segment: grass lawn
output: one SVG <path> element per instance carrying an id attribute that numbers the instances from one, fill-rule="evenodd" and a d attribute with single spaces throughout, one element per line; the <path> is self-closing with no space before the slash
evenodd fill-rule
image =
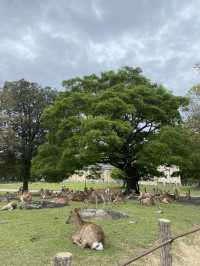
<path id="1" fill-rule="evenodd" d="M 64 224 L 70 210 L 75 207 L 84 205 L 80 203 L 73 203 L 68 207 L 52 209 L 28 210 L 16 210 L 12 212 L 0 212 L 0 265 L 5 266 L 39 266 L 50 265 L 51 259 L 57 252 L 68 251 L 73 254 L 73 265 L 78 266 L 104 266 L 117 265 L 136 255 L 142 250 L 154 244 L 158 237 L 157 233 L 158 221 L 159 218 L 166 218 L 171 220 L 173 233 L 175 234 L 190 230 L 193 224 L 200 224 L 199 207 L 191 206 L 186 206 L 174 203 L 162 206 L 163 214 L 156 213 L 156 207 L 142 207 L 136 202 L 130 201 L 124 204 L 112 205 L 105 207 L 126 212 L 131 218 L 112 221 L 108 220 L 100 221 L 96 222 L 102 226 L 106 235 L 106 246 L 103 252 L 92 251 L 88 249 L 83 250 L 71 243 L 70 236 L 73 231 L 73 225 Z M 145 265 L 142 260 L 133 265 Z"/>
<path id="2" fill-rule="evenodd" d="M 34 183 L 29 183 L 29 189 L 32 190 L 39 190 L 42 188 L 44 189 L 59 190 L 61 189 L 62 183 L 57 183 L 39 182 L 32 182 Z M 115 183 L 100 183 L 88 182 L 86 183 L 88 188 L 90 187 L 99 188 L 115 187 L 118 185 Z M 78 190 L 83 190 L 85 186 L 84 182 L 68 182 L 64 184 L 67 187 L 71 189 Z M 20 186 L 22 186 L 22 183 L 18 182 L 14 183 L 0 183 L 0 189 L 19 189 Z"/>

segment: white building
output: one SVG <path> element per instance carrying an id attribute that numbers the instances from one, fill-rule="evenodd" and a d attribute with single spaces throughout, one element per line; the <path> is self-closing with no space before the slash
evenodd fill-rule
<path id="1" fill-rule="evenodd" d="M 179 168 L 176 166 L 175 165 L 171 166 L 167 166 L 163 165 L 158 168 L 158 171 L 162 173 L 162 176 L 160 177 L 154 177 L 152 181 L 142 181 L 138 182 L 141 184 L 155 185 L 163 184 L 164 185 L 169 184 L 173 184 L 177 186 L 181 185 L 181 179 L 179 174 L 178 174 L 175 176 L 173 176 L 174 173 L 179 171 Z"/>

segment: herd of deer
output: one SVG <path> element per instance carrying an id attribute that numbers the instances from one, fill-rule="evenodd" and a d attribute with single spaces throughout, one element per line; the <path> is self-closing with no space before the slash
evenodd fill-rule
<path id="1" fill-rule="evenodd" d="M 54 192 L 49 190 L 45 190 L 41 189 L 40 192 L 42 199 L 48 199 L 55 198 L 59 199 L 64 198 L 69 201 L 75 201 L 87 203 L 96 203 L 94 204 L 102 203 L 106 204 L 109 202 L 117 202 L 122 201 L 124 200 L 124 196 L 121 190 L 119 189 L 98 189 L 94 190 L 93 188 L 87 189 L 86 187 L 83 191 L 75 190 L 71 190 L 68 188 L 61 188 L 63 189 L 59 192 Z"/>
<path id="2" fill-rule="evenodd" d="M 147 192 L 143 192 L 138 196 L 133 194 L 128 196 L 124 194 L 121 190 L 117 189 L 97 189 L 95 190 L 91 188 L 89 189 L 84 189 L 84 191 L 74 191 L 67 188 L 62 188 L 61 192 L 55 192 L 48 190 L 41 189 L 38 196 L 40 196 L 42 200 L 51 200 L 57 203 L 65 203 L 71 201 L 78 201 L 88 203 L 102 203 L 106 204 L 109 202 L 113 202 L 124 201 L 131 198 L 137 198 L 141 205 L 148 206 L 154 205 L 158 203 L 163 203 L 167 204 L 179 198 L 179 195 L 176 189 L 173 195 L 167 192 L 157 191 L 154 190 L 152 193 Z M 83 248 L 89 247 L 88 248 L 96 250 L 103 250 L 104 248 L 105 235 L 103 230 L 100 226 L 96 224 L 91 222 L 87 222 L 82 219 L 79 210 L 81 210 L 76 208 L 71 211 L 68 219 L 65 223 L 73 223 L 76 227 L 76 231 L 72 235 L 72 242 Z M 32 203 L 32 194 L 28 192 L 23 193 L 19 190 L 17 197 L 23 203 Z M 17 208 L 17 201 L 11 201 L 3 207 L 0 210 L 13 210 Z"/>
<path id="3" fill-rule="evenodd" d="M 103 203 L 104 205 L 110 203 L 124 202 L 129 199 L 138 199 L 141 205 L 149 206 L 154 205 L 159 202 L 159 203 L 163 203 L 167 204 L 175 200 L 179 200 L 179 195 L 176 189 L 173 195 L 167 192 L 158 191 L 154 190 L 152 193 L 148 192 L 141 192 L 139 196 L 136 196 L 134 193 L 127 195 L 122 192 L 122 190 L 115 188 L 109 189 L 111 188 L 105 189 L 95 189 L 91 188 L 89 189 L 85 188 L 83 191 L 75 190 L 71 190 L 68 188 L 62 188 L 60 192 L 55 192 L 51 190 L 45 189 L 41 189 L 36 196 L 40 196 L 43 201 L 47 200 L 51 200 L 51 202 L 65 204 L 71 201 L 83 202 L 87 204 L 88 203 L 92 203 L 96 204 Z M 23 203 L 32 203 L 32 194 L 29 192 L 24 192 L 19 191 L 16 196 L 16 199 L 19 199 Z M 16 201 L 10 201 L 9 195 L 7 198 L 8 204 L 1 208 L 0 210 L 12 210 L 18 207 Z"/>
<path id="4" fill-rule="evenodd" d="M 161 203 L 167 204 L 173 202 L 171 201 L 177 200 L 179 199 L 179 195 L 178 190 L 175 190 L 174 194 L 170 194 L 169 192 L 155 191 L 155 189 L 152 193 L 148 192 L 142 192 L 138 198 L 139 201 L 141 205 L 149 206 L 154 205 Z"/>

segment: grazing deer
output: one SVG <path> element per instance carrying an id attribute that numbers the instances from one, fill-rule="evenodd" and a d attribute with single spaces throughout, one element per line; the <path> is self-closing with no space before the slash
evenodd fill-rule
<path id="1" fill-rule="evenodd" d="M 76 208 L 72 211 L 71 211 L 66 223 L 74 223 L 76 227 L 76 230 L 74 234 L 73 232 L 72 239 L 73 243 L 74 243 L 83 248 L 87 247 L 91 249 L 94 249 L 99 251 L 103 250 L 103 246 L 105 237 L 104 234 L 103 230 L 100 226 L 93 223 L 83 221 L 79 213 L 79 209 Z"/>
<path id="2" fill-rule="evenodd" d="M 4 206 L 0 209 L 1 211 L 6 210 L 12 211 L 13 210 L 17 208 L 17 203 L 14 201 L 13 201 L 9 203 Z"/>

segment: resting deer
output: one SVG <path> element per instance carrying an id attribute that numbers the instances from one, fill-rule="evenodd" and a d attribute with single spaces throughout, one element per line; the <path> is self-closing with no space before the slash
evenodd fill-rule
<path id="1" fill-rule="evenodd" d="M 20 196 L 20 201 L 23 203 L 29 202 L 29 204 L 32 200 L 32 194 L 29 192 L 25 192 L 21 194 L 23 195 Z"/>
<path id="2" fill-rule="evenodd" d="M 17 203 L 15 201 L 11 201 L 11 202 L 4 206 L 0 209 L 1 211 L 6 210 L 12 211 L 13 210 L 17 208 Z"/>
<path id="3" fill-rule="evenodd" d="M 79 213 L 79 209 L 76 208 L 72 211 L 71 211 L 66 223 L 74 223 L 76 227 L 76 230 L 74 234 L 73 232 L 72 239 L 73 243 L 74 243 L 83 248 L 89 247 L 87 248 L 98 250 L 98 251 L 103 250 L 103 246 L 105 237 L 104 234 L 103 229 L 99 226 L 93 223 L 83 221 Z"/>
<path id="4" fill-rule="evenodd" d="M 140 204 L 146 206 L 150 206 L 155 205 L 154 199 L 152 198 L 144 198 L 140 200 Z"/>

